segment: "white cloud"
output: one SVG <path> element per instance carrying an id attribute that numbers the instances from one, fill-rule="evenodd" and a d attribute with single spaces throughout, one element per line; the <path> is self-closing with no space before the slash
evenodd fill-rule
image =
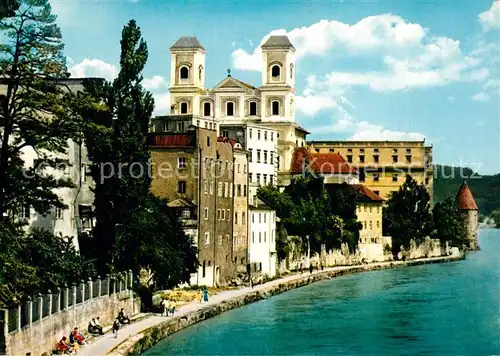
<path id="1" fill-rule="evenodd" d="M 490 98 L 489 95 L 483 92 L 481 92 L 472 96 L 472 100 L 477 101 L 479 101 L 484 102 L 489 101 Z"/>
<path id="2" fill-rule="evenodd" d="M 425 35 L 426 31 L 421 25 L 407 22 L 402 18 L 391 14 L 383 14 L 375 16 L 369 16 L 352 25 L 333 20 L 323 20 L 306 27 L 296 28 L 288 32 L 284 29 L 273 30 L 262 39 L 258 47 L 251 53 L 239 48 L 232 53 L 233 67 L 244 70 L 260 71 L 261 57 L 261 51 L 260 46 L 272 35 L 287 35 L 297 50 L 296 59 L 310 55 L 322 55 L 328 50 L 333 48 L 356 53 L 377 50 L 395 51 L 419 44 Z"/>
<path id="3" fill-rule="evenodd" d="M 117 75 L 119 71 L 116 65 L 110 64 L 103 61 L 99 59 L 88 59 L 86 58 L 81 62 L 72 66 L 69 71 L 72 77 L 80 78 L 87 77 L 100 77 L 105 79 L 110 80 L 114 79 Z"/>
<path id="4" fill-rule="evenodd" d="M 381 125 L 371 124 L 365 121 L 356 123 L 355 128 L 355 133 L 347 139 L 350 140 L 371 140 L 378 141 L 395 140 L 406 141 L 404 140 L 413 141 L 419 141 L 424 140 L 425 136 L 423 134 L 411 132 L 409 133 L 405 132 L 395 131 L 384 129 Z"/>
<path id="5" fill-rule="evenodd" d="M 153 113 L 153 115 L 165 115 L 170 113 L 170 99 L 169 94 L 167 91 L 166 93 L 162 93 L 154 94 L 153 95 L 155 102 L 155 109 Z"/>
<path id="6" fill-rule="evenodd" d="M 486 11 L 479 14 L 479 20 L 486 30 L 489 30 L 495 28 L 500 28 L 500 0 L 495 0 L 497 1 L 494 1 L 490 8 Z"/>
<path id="7" fill-rule="evenodd" d="M 163 92 L 167 90 L 168 90 L 168 84 L 164 77 L 156 75 L 150 78 L 146 78 L 143 80 L 143 84 L 144 88 L 153 92 Z"/>

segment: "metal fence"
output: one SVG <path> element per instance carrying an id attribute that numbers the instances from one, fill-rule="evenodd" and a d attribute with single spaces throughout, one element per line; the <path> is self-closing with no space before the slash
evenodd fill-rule
<path id="1" fill-rule="evenodd" d="M 90 302 L 92 299 L 107 296 L 117 295 L 120 299 L 126 297 L 131 294 L 124 292 L 132 290 L 132 272 L 130 271 L 113 277 L 108 276 L 104 279 L 99 278 L 95 280 L 83 281 L 80 284 L 68 287 L 64 287 L 57 291 L 46 294 L 29 297 L 27 301 L 11 308 L 7 310 L 5 314 L 8 333 L 13 333 L 18 332 L 23 328 L 42 319 L 77 306 L 83 303 Z"/>

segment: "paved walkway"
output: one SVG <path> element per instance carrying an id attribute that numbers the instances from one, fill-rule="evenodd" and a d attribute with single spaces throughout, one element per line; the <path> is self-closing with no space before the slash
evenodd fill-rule
<path id="1" fill-rule="evenodd" d="M 111 332 L 99 338 L 92 343 L 81 348 L 79 354 L 85 356 L 107 355 L 111 350 L 132 336 L 137 334 L 149 328 L 165 321 L 167 317 L 155 315 L 152 315 L 142 320 L 131 324 L 119 330 L 117 339 Z M 284 282 L 291 281 L 309 275 L 309 271 L 304 271 L 302 275 L 298 273 L 274 280 L 261 285 L 254 286 L 254 288 L 248 287 L 243 287 L 239 289 L 224 291 L 209 297 L 209 303 L 201 304 L 196 300 L 182 306 L 176 312 L 176 316 L 181 316 L 209 305 L 217 304 L 223 301 L 239 296 L 243 295 L 252 291 L 258 291 L 271 286 L 276 286 Z M 313 274 L 322 273 L 329 271 L 339 271 L 364 266 L 387 265 L 392 262 L 380 262 L 362 265 L 335 267 L 326 268 L 322 271 L 313 271 Z M 419 261 L 428 260 L 437 260 L 442 258 L 440 257 L 434 258 L 422 259 Z M 393 262 L 391 263 L 399 264 L 403 262 Z"/>

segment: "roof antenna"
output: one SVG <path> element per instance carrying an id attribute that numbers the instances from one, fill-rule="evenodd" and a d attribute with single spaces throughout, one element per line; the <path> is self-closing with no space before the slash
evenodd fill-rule
<path id="1" fill-rule="evenodd" d="M 226 76 L 231 77 L 231 69 L 227 69 L 227 70 L 228 75 Z"/>

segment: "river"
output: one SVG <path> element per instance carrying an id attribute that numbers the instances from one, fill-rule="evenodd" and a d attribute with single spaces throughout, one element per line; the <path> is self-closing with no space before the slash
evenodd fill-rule
<path id="1" fill-rule="evenodd" d="M 339 277 L 331 280 L 320 282 L 230 311 L 174 334 L 147 351 L 144 355 L 357 355 L 500 355 L 500 230 L 487 229 L 480 231 L 478 240 L 482 251 L 469 253 L 464 261 L 370 272 Z"/>

